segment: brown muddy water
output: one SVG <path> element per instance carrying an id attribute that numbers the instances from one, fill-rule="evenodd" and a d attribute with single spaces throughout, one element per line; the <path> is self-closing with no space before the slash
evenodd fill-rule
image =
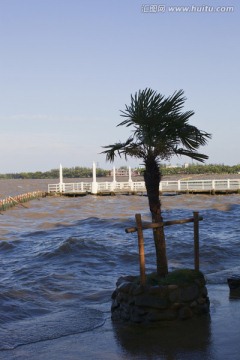
<path id="1" fill-rule="evenodd" d="M 141 213 L 144 220 L 150 220 L 147 197 L 143 196 L 123 196 L 101 197 L 89 195 L 82 197 L 71 198 L 54 196 L 32 201 L 26 204 L 27 208 L 16 206 L 0 215 L 1 226 L 0 233 L 0 255 L 1 259 L 0 276 L 0 359 L 132 359 L 210 359 L 214 360 L 239 359 L 240 347 L 240 299 L 230 299 L 227 283 L 227 277 L 233 274 L 240 274 L 240 195 L 183 195 L 162 197 L 164 221 L 191 217 L 193 211 L 197 210 L 204 219 L 200 224 L 200 267 L 206 276 L 211 305 L 210 317 L 204 317 L 199 321 L 187 321 L 176 324 L 163 323 L 146 327 L 113 324 L 110 318 L 111 296 L 116 281 L 121 275 L 138 274 L 138 254 L 136 234 L 126 234 L 124 228 L 134 226 L 134 213 Z M 185 224 L 166 227 L 167 250 L 170 270 L 182 267 L 193 267 L 193 231 L 192 224 Z M 11 196 L 37 190 L 47 191 L 48 180 L 0 180 L 0 197 Z M 148 272 L 155 270 L 155 256 L 151 232 L 145 231 L 146 266 Z"/>

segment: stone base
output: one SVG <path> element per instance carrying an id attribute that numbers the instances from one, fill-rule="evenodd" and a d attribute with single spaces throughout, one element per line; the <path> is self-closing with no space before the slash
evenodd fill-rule
<path id="1" fill-rule="evenodd" d="M 228 284 L 230 291 L 230 298 L 240 298 L 240 276 L 235 275 L 230 278 L 227 279 Z"/>
<path id="2" fill-rule="evenodd" d="M 122 320 L 137 323 L 154 322 L 166 320 L 184 320 L 208 313 L 210 304 L 204 277 L 202 273 L 191 270 L 177 270 L 161 281 L 157 280 L 156 275 L 152 274 L 148 277 L 146 285 L 141 285 L 138 277 L 130 276 L 120 277 L 116 283 L 117 287 L 112 296 L 112 304 L 111 308 L 112 316 L 112 320 Z"/>

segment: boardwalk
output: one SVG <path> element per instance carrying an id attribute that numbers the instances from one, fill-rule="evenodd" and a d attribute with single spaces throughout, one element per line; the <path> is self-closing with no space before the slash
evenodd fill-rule
<path id="1" fill-rule="evenodd" d="M 133 181 L 131 177 L 131 170 L 129 167 L 129 177 L 127 181 L 116 181 L 115 175 L 113 175 L 113 180 L 109 181 L 97 182 L 95 168 L 93 168 L 93 177 L 92 181 L 86 182 L 81 182 L 67 183 L 63 182 L 62 169 L 60 168 L 59 184 L 48 184 L 48 194 L 59 194 L 71 196 L 84 195 L 90 194 L 103 195 L 126 194 L 145 194 L 146 190 L 144 181 Z M 209 194 L 226 193 L 240 193 L 240 179 L 238 175 L 237 179 L 232 178 L 200 179 L 188 179 L 164 180 L 160 182 L 159 192 L 164 194 L 169 193 L 175 194 L 184 193 L 205 193 Z"/>
<path id="2" fill-rule="evenodd" d="M 115 182 L 90 182 L 66 183 L 52 184 L 48 185 L 48 193 L 57 193 L 65 195 L 74 195 L 97 194 L 101 195 L 108 194 L 142 194 L 146 193 L 145 183 L 142 181 Z M 236 193 L 240 192 L 240 179 L 228 179 L 222 180 L 216 179 L 218 180 L 185 180 L 167 181 L 163 181 L 160 183 L 159 192 L 164 194 L 165 193 L 206 193 L 210 194 L 221 193 Z"/>

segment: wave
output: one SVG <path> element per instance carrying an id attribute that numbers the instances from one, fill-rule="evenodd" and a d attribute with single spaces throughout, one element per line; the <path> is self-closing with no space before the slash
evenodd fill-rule
<path id="1" fill-rule="evenodd" d="M 0 250 L 6 251 L 11 250 L 15 248 L 15 246 L 12 242 L 6 241 L 0 241 Z"/>
<path id="2" fill-rule="evenodd" d="M 75 308 L 75 310 L 70 310 L 54 312 L 50 314 L 39 316 L 33 319 L 11 322 L 1 328 L 0 345 L 0 350 L 10 350 L 19 346 L 49 340 L 57 339 L 62 337 L 80 333 L 92 330 L 103 325 L 105 321 L 104 314 L 98 310 L 86 308 Z"/>
<path id="3" fill-rule="evenodd" d="M 116 231 L 117 230 L 124 232 L 125 228 L 128 227 L 133 226 L 133 222 L 131 219 L 111 218 L 106 219 L 94 217 L 84 219 L 75 221 L 63 222 L 55 222 L 53 223 L 49 222 L 45 222 L 40 225 L 40 229 L 32 231 L 24 232 L 21 236 L 25 238 L 38 237 L 44 236 L 45 237 L 53 236 L 57 234 L 66 234 L 67 230 L 71 231 L 71 233 L 78 232 L 86 235 L 90 234 L 95 233 L 96 229 L 99 233 L 108 229 Z"/>
<path id="4" fill-rule="evenodd" d="M 55 249 L 52 245 L 50 251 L 45 252 L 41 255 L 46 258 L 57 257 L 72 254 L 77 255 L 75 256 L 81 255 L 81 257 L 85 257 L 88 256 L 92 257 L 95 255 L 93 254 L 101 256 L 105 253 L 107 252 L 106 247 L 105 245 L 96 241 L 92 240 L 85 239 L 85 238 L 70 237 L 66 239 L 57 243 Z"/>
<path id="5" fill-rule="evenodd" d="M 91 306 L 99 308 L 105 306 L 110 310 L 110 294 L 114 290 L 117 279 L 122 275 L 139 274 L 138 240 L 137 233 L 125 234 L 125 228 L 135 226 L 135 213 L 141 213 L 143 221 L 151 221 L 146 200 L 142 197 L 106 198 L 96 199 L 88 197 L 79 199 L 52 198 L 42 203 L 44 215 L 38 218 L 34 216 L 28 218 L 26 211 L 23 216 L 15 218 L 0 244 L 1 265 L 0 322 L 0 347 L 4 349 L 15 347 L 19 345 L 63 336 L 88 329 L 87 318 L 83 328 L 81 318 L 85 308 Z M 236 205 L 229 207 L 221 205 L 222 198 L 227 202 L 227 197 L 201 197 L 201 204 L 197 196 L 192 196 L 193 208 L 200 206 L 199 215 L 204 218 L 199 227 L 200 233 L 200 268 L 206 276 L 208 284 L 225 284 L 228 276 L 240 272 L 239 262 L 240 252 L 239 240 L 240 236 L 239 220 L 240 206 Z M 170 270 L 177 268 L 194 266 L 193 243 L 193 223 L 166 227 L 166 244 Z M 169 202 L 169 208 L 163 210 L 164 220 L 172 220 L 192 217 L 192 212 L 189 205 L 191 197 L 165 197 L 163 203 Z M 155 247 L 151 230 L 144 232 L 146 271 L 151 272 L 156 270 Z M 103 321 L 101 313 L 96 326 Z M 63 310 L 56 314 L 56 309 Z M 41 210 L 38 206 L 36 213 Z M 217 208 L 212 209 L 215 203 Z M 67 211 L 62 211 L 61 206 Z M 37 328 L 39 323 L 39 335 Z"/>
<path id="6" fill-rule="evenodd" d="M 205 276 L 206 279 L 208 284 L 227 284 L 227 278 L 237 275 L 239 276 L 240 272 L 240 266 L 236 266 L 234 267 L 220 271 L 210 273 L 206 275 Z"/>

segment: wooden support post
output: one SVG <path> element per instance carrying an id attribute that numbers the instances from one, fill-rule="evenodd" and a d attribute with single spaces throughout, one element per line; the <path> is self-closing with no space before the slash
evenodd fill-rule
<path id="1" fill-rule="evenodd" d="M 23 207 L 28 209 L 28 207 L 24 205 L 19 201 L 14 199 L 13 197 L 9 196 L 9 200 L 10 199 L 15 203 L 21 205 Z"/>
<path id="2" fill-rule="evenodd" d="M 142 227 L 141 214 L 135 214 L 135 216 L 137 227 L 138 238 L 139 254 L 140 272 L 140 281 L 142 285 L 145 285 L 146 281 L 145 268 L 145 263 L 144 244 L 143 231 Z"/>
<path id="3" fill-rule="evenodd" d="M 196 271 L 199 271 L 199 212 L 193 212 L 194 222 L 194 266 Z"/>

